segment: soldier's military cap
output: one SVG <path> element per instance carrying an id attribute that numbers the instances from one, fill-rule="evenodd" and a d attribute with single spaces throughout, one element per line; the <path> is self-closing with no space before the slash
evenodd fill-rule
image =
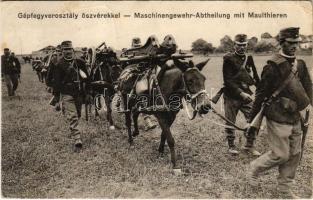
<path id="1" fill-rule="evenodd" d="M 247 44 L 248 43 L 247 39 L 247 35 L 245 34 L 237 34 L 235 37 L 234 42 L 237 44 Z"/>
<path id="2" fill-rule="evenodd" d="M 88 48 L 87 47 L 83 47 L 81 50 L 84 52 L 87 52 L 88 50 Z"/>
<path id="3" fill-rule="evenodd" d="M 9 48 L 4 48 L 4 51 L 9 51 Z"/>
<path id="4" fill-rule="evenodd" d="M 299 35 L 299 29 L 301 28 L 297 27 L 289 27 L 287 28 L 281 29 L 279 33 L 279 40 L 282 41 L 296 42 L 300 42 L 301 40 L 301 39 Z"/>
<path id="5" fill-rule="evenodd" d="M 73 49 L 72 42 L 70 41 L 63 41 L 61 44 L 61 48 L 64 49 Z"/>
<path id="6" fill-rule="evenodd" d="M 133 49 L 135 47 L 140 47 L 141 46 L 141 42 L 140 38 L 136 37 L 132 39 L 132 45 Z"/>

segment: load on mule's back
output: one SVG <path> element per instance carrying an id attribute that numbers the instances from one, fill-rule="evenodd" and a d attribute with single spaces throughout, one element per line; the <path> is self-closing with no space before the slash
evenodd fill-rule
<path id="1" fill-rule="evenodd" d="M 158 41 L 157 37 L 153 35 L 148 38 L 146 43 L 142 46 L 139 38 L 134 38 L 132 42 L 132 48 L 127 50 L 123 52 L 120 59 L 121 65 L 125 68 L 119 78 L 119 89 L 124 93 L 130 93 L 133 88 L 135 93 L 140 94 L 147 92 L 151 92 L 153 88 L 152 85 L 155 84 L 157 77 L 162 77 L 163 73 L 169 68 L 169 64 L 166 64 L 166 62 L 174 58 L 182 58 L 192 57 L 192 54 L 175 54 L 177 47 L 175 39 L 172 35 L 167 35 L 161 45 Z"/>
<path id="2" fill-rule="evenodd" d="M 115 53 L 111 47 L 106 46 L 105 41 L 96 48 L 89 48 L 88 52 L 87 63 L 89 66 L 90 75 L 91 79 L 91 83 L 92 95 L 94 100 L 95 112 L 96 116 L 99 116 L 98 110 L 100 110 L 103 106 L 101 103 L 101 99 L 104 98 L 107 110 L 107 118 L 110 125 L 110 129 L 115 129 L 113 121 L 111 114 L 112 110 L 111 106 L 114 94 L 115 94 L 114 85 L 116 82 L 119 75 L 122 70 L 119 65 L 118 59 Z"/>
<path id="3" fill-rule="evenodd" d="M 133 138 L 139 134 L 138 123 L 138 117 L 141 112 L 154 115 L 157 119 L 162 130 L 159 150 L 160 154 L 164 152 L 165 141 L 167 141 L 170 150 L 173 167 L 177 167 L 176 163 L 175 142 L 170 129 L 175 119 L 177 114 L 181 108 L 182 99 L 188 97 L 192 107 L 196 113 L 203 114 L 207 113 L 210 106 L 209 100 L 205 90 L 205 76 L 200 72 L 209 60 L 207 60 L 196 65 L 191 61 L 184 61 L 185 58 L 192 57 L 190 54 L 175 53 L 177 48 L 175 40 L 173 36 L 167 35 L 161 45 L 158 44 L 157 39 L 153 36 L 149 37 L 147 43 L 142 47 L 130 49 L 125 51 L 120 61 L 127 65 L 120 77 L 120 88 L 122 91 L 124 105 L 128 105 L 125 109 L 125 116 L 130 145 L 133 143 Z M 141 81 L 146 79 L 146 86 L 147 90 L 138 91 L 136 86 Z M 148 106 L 142 104 L 142 97 L 147 97 L 147 102 Z M 158 96 L 157 100 L 153 102 L 154 88 Z M 133 119 L 134 131 L 131 131 L 131 114 Z M 137 72 L 136 76 L 132 76 L 131 72 Z M 125 85 L 129 86 L 127 91 L 124 87 Z M 126 77 L 135 77 L 130 80 Z"/>

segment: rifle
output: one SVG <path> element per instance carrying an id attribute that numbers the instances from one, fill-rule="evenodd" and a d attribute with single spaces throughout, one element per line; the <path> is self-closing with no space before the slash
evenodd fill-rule
<path id="1" fill-rule="evenodd" d="M 250 134 L 251 135 L 257 135 L 259 131 L 261 125 L 264 117 L 264 114 L 265 106 L 269 104 L 267 103 L 263 103 L 261 108 L 260 110 L 254 118 L 250 124 L 249 128 L 247 130 L 244 135 L 248 138 Z"/>
<path id="2" fill-rule="evenodd" d="M 215 104 L 217 103 L 221 96 L 224 92 L 224 87 L 223 87 L 215 94 L 216 95 L 212 97 L 211 101 Z"/>
<path id="3" fill-rule="evenodd" d="M 147 55 L 128 56 L 120 58 L 120 62 L 123 64 L 134 64 L 142 62 L 156 61 L 161 60 L 179 59 L 182 59 L 189 58 L 193 57 L 193 54 L 182 53 L 178 53 L 178 54 L 167 55 L 165 54 Z"/>
<path id="4" fill-rule="evenodd" d="M 305 117 L 301 119 L 301 127 L 303 132 L 301 144 L 301 149 L 300 162 L 302 159 L 304 149 L 305 141 L 308 130 L 309 122 L 309 118 L 310 110 L 308 109 L 306 109 Z"/>
<path id="5" fill-rule="evenodd" d="M 262 105 L 260 110 L 254 118 L 250 124 L 250 125 L 245 134 L 246 137 L 249 137 L 249 135 L 257 135 L 263 120 L 265 107 L 271 104 L 272 102 L 288 84 L 295 76 L 296 73 L 297 59 L 294 64 L 295 67 L 292 67 L 292 70 L 288 76 L 282 83 L 273 93 L 270 97 L 271 98 L 265 99 L 265 100 Z"/>
<path id="6" fill-rule="evenodd" d="M 253 60 L 252 56 L 248 56 L 248 63 L 251 64 L 252 71 L 254 80 L 255 80 L 255 85 L 258 85 L 260 81 L 260 78 L 256 69 L 256 67 Z"/>

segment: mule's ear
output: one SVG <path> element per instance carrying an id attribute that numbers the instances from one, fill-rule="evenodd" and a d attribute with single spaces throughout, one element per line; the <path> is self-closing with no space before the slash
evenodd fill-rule
<path id="1" fill-rule="evenodd" d="M 209 57 L 206 61 L 201 62 L 197 64 L 196 65 L 196 66 L 200 71 L 205 67 L 203 66 L 207 66 L 206 65 L 210 59 Z"/>
<path id="2" fill-rule="evenodd" d="M 178 59 L 173 59 L 174 63 L 175 66 L 179 68 L 182 72 L 185 72 L 189 67 L 188 63 L 183 62 Z"/>

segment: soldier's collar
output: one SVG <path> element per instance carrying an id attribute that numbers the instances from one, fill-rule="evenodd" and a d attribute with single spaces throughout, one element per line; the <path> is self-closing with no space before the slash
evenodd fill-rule
<path id="1" fill-rule="evenodd" d="M 280 50 L 279 54 L 286 58 L 296 58 L 295 54 L 294 56 L 291 56 L 284 54 L 282 50 Z"/>
<path id="2" fill-rule="evenodd" d="M 240 54 L 236 51 L 235 50 L 235 55 L 240 56 L 241 57 L 246 56 L 246 53 Z"/>

